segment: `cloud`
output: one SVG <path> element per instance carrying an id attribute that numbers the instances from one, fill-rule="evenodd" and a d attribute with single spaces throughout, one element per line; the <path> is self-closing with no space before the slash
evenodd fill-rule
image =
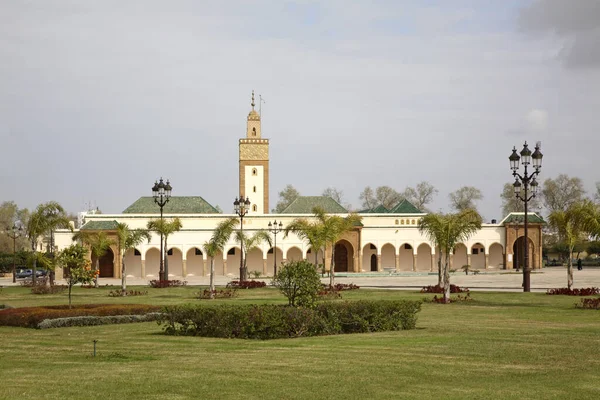
<path id="1" fill-rule="evenodd" d="M 539 35 L 551 35 L 559 39 L 561 48 L 558 56 L 568 68 L 600 68 L 600 8 L 600 0 L 575 0 L 571 1 L 561 0 L 538 0 L 521 10 L 519 17 L 519 26 L 524 32 Z"/>
<path id="2" fill-rule="evenodd" d="M 548 112 L 545 110 L 537 109 L 533 109 L 527 113 L 526 117 L 527 125 L 530 131 L 538 133 L 546 131 L 548 126 Z"/>

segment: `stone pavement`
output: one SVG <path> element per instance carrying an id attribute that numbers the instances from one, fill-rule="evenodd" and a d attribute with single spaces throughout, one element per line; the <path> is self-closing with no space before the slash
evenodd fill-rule
<path id="1" fill-rule="evenodd" d="M 335 278 L 336 283 L 353 283 L 361 287 L 407 290 L 414 290 L 424 286 L 437 284 L 437 274 L 403 272 L 396 275 L 387 273 L 373 274 L 344 274 Z M 503 271 L 483 271 L 476 275 L 466 275 L 462 273 L 453 273 L 451 277 L 451 283 L 474 290 L 499 291 L 509 291 L 518 292 L 522 291 L 522 273 Z M 531 275 L 531 285 L 532 291 L 545 291 L 549 288 L 566 287 L 567 283 L 566 267 L 548 267 L 541 270 L 534 271 Z M 578 288 L 587 287 L 600 287 L 600 267 L 588 267 L 580 271 L 574 270 L 574 287 Z M 189 285 L 209 285 L 209 277 L 189 276 L 185 279 Z M 234 275 L 228 276 L 215 276 L 215 282 L 216 286 L 223 286 L 232 280 L 236 280 Z M 147 279 L 128 277 L 127 285 L 147 285 Z M 120 279 L 102 278 L 98 281 L 100 285 L 120 285 Z M 0 288 L 14 285 L 11 278 L 0 278 Z M 329 283 L 329 278 L 325 277 L 322 282 Z M 171 279 L 183 279 L 180 277 L 171 277 Z"/>

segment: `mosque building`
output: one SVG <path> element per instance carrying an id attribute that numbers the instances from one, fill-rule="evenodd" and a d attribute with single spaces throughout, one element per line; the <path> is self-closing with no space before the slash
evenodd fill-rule
<path id="1" fill-rule="evenodd" d="M 437 272 L 436 250 L 430 240 L 418 231 L 417 222 L 426 214 L 404 199 L 390 211 L 382 206 L 360 212 L 362 222 L 335 244 L 335 271 L 349 273 L 374 272 Z M 348 210 L 331 198 L 320 196 L 302 196 L 293 201 L 282 213 L 269 214 L 269 139 L 262 137 L 260 115 L 255 109 L 253 92 L 250 112 L 247 117 L 245 138 L 239 139 L 239 195 L 250 200 L 248 213 L 243 219 L 243 231 L 250 234 L 261 229 L 267 230 L 269 222 L 278 221 L 285 227 L 296 218 L 312 218 L 314 207 L 319 206 L 329 214 L 348 215 Z M 179 217 L 183 228 L 168 237 L 167 259 L 170 278 L 181 279 L 190 276 L 208 276 L 211 263 L 203 248 L 220 222 L 233 217 L 238 218 L 237 214 L 223 214 L 199 196 L 173 196 L 164 207 L 164 218 Z M 513 269 L 523 264 L 524 213 L 511 213 L 499 222 L 486 224 L 467 241 L 457 246 L 451 258 L 451 268 L 459 270 L 464 265 L 483 270 Z M 265 276 L 273 276 L 275 261 L 278 266 L 287 261 L 306 259 L 312 263 L 315 257 L 308 243 L 291 233 L 286 237 L 280 232 L 275 249 L 265 242 L 245 255 L 249 272 L 256 271 Z M 159 218 L 159 209 L 152 196 L 141 197 L 119 214 L 87 214 L 79 230 L 91 232 L 105 231 L 109 237 L 115 237 L 117 223 L 126 223 L 130 229 L 145 229 L 148 221 Z M 152 239 L 125 253 L 126 272 L 128 276 L 158 279 L 160 254 L 160 236 L 152 232 Z M 222 252 L 215 257 L 215 275 L 238 276 L 241 254 L 240 246 L 232 237 Z M 542 226 L 544 222 L 538 215 L 529 213 L 529 253 L 532 268 L 541 268 Z M 100 260 L 100 277 L 121 278 L 121 260 L 115 243 Z M 54 234 L 58 251 L 72 244 L 73 232 L 60 230 Z M 325 250 L 325 269 L 329 269 L 331 248 Z M 57 271 L 57 278 L 62 278 L 62 271 Z M 321 260 L 323 250 L 318 250 Z"/>

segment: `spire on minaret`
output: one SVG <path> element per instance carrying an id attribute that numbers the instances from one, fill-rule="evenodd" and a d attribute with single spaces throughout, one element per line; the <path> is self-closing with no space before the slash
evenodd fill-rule
<path id="1" fill-rule="evenodd" d="M 251 101 L 252 110 L 254 110 L 255 105 L 254 94 L 254 90 L 252 90 L 252 103 Z"/>

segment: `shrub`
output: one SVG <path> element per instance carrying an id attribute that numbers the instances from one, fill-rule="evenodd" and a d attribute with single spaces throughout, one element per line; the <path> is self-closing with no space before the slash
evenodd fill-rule
<path id="1" fill-rule="evenodd" d="M 581 298 L 580 303 L 574 305 L 578 308 L 600 310 L 600 298 L 588 298 L 586 299 L 582 299 Z"/>
<path id="2" fill-rule="evenodd" d="M 46 319 L 50 319 L 79 316 L 103 316 L 126 315 L 144 314 L 159 311 L 161 307 L 151 305 L 123 304 L 119 305 L 101 304 L 90 304 L 88 305 L 79 305 L 69 309 L 69 305 L 37 307 L 25 307 L 0 310 L 0 326 L 11 326 L 35 328 L 41 322 Z"/>
<path id="3" fill-rule="evenodd" d="M 206 306 L 198 305 L 185 305 L 167 306 L 157 322 L 163 326 L 166 334 L 214 337 L 254 339 L 269 339 L 349 333 L 385 331 L 415 328 L 421 301 L 363 301 L 332 303 L 322 303 L 313 308 L 263 304 L 264 305 L 227 305 L 223 304 Z"/>
<path id="4" fill-rule="evenodd" d="M 240 281 L 236 280 L 229 282 L 226 286 L 227 288 L 240 289 L 250 289 L 266 287 L 266 283 L 262 281 L 258 281 L 252 280 Z"/>
<path id="5" fill-rule="evenodd" d="M 45 286 L 49 283 L 47 277 L 37 277 L 35 283 L 34 283 L 32 279 L 23 279 L 25 280 L 19 282 L 20 286 L 25 287 Z"/>
<path id="6" fill-rule="evenodd" d="M 423 287 L 420 292 L 423 293 L 443 293 L 444 291 L 443 287 L 436 285 L 435 286 L 431 285 L 429 286 Z M 450 287 L 450 292 L 453 293 L 468 293 L 470 289 L 466 288 L 462 288 L 456 285 L 451 284 Z"/>
<path id="7" fill-rule="evenodd" d="M 126 290 L 125 292 L 125 296 L 138 296 L 147 295 L 149 291 L 130 290 Z M 108 294 L 109 297 L 122 297 L 122 290 L 110 290 Z"/>
<path id="8" fill-rule="evenodd" d="M 234 288 L 227 288 L 225 289 L 216 289 L 212 291 L 214 299 L 219 298 L 232 298 L 237 297 L 237 290 Z M 210 289 L 205 289 L 204 291 L 195 293 L 196 298 L 201 299 L 211 299 L 211 293 Z"/>
<path id="9" fill-rule="evenodd" d="M 589 287 L 591 288 L 574 289 L 576 288 L 571 289 L 567 288 L 560 288 L 550 289 L 545 293 L 548 295 L 559 295 L 582 296 L 588 296 L 600 294 L 600 289 L 595 287 Z"/>
<path id="10" fill-rule="evenodd" d="M 360 287 L 352 283 L 347 284 L 338 283 L 332 286 L 327 284 L 322 284 L 321 289 L 318 294 L 322 298 L 333 299 L 337 299 L 342 297 L 340 292 L 350 290 L 356 290 Z"/>
<path id="11" fill-rule="evenodd" d="M 159 319 L 161 313 L 154 312 L 141 315 L 125 315 L 103 316 L 83 316 L 48 319 L 44 320 L 38 324 L 37 328 L 42 329 L 66 327 L 79 326 L 89 326 L 115 324 L 155 321 Z"/>
<path id="12" fill-rule="evenodd" d="M 282 264 L 277 274 L 273 279 L 273 283 L 288 300 L 289 306 L 300 306 L 309 307 L 314 305 L 318 297 L 321 287 L 320 277 L 312 263 L 303 260 L 301 261 L 294 261 Z"/>
<path id="13" fill-rule="evenodd" d="M 53 294 L 60 293 L 66 290 L 67 286 L 63 285 L 45 286 L 47 285 L 36 285 L 31 287 L 31 293 L 36 294 Z"/>
<path id="14" fill-rule="evenodd" d="M 150 282 L 149 280 L 149 285 L 153 288 L 161 288 L 176 287 L 183 286 L 187 285 L 187 281 L 175 280 L 151 280 Z"/>

